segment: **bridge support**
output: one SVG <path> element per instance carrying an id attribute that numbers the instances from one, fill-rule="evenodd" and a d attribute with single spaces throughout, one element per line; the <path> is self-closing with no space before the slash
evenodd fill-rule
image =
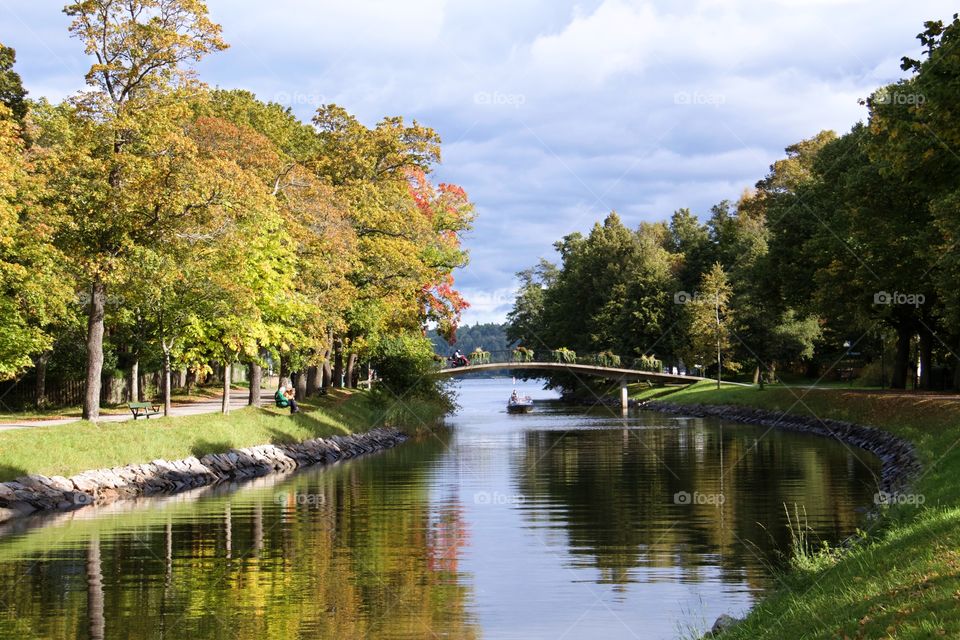
<path id="1" fill-rule="evenodd" d="M 629 405 L 628 391 L 626 379 L 622 379 L 620 382 L 621 407 L 624 411 L 628 409 Z"/>

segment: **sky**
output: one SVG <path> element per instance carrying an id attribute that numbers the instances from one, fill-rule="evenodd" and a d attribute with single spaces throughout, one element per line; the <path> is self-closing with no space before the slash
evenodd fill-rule
<path id="1" fill-rule="evenodd" d="M 688 0 L 684 1 L 606 0 L 208 0 L 207 6 L 231 48 L 199 63 L 199 79 L 217 87 L 250 89 L 262 99 L 287 105 L 306 122 L 321 104 L 339 103 L 370 127 L 385 116 L 401 115 L 437 129 L 443 140 L 443 162 L 434 179 L 464 186 L 476 206 L 476 226 L 465 238 L 471 264 L 456 273 L 458 285 L 472 305 L 463 318 L 468 323 L 503 320 L 513 301 L 515 273 L 542 258 L 555 259 L 553 243 L 568 233 L 584 232 L 614 209 L 629 226 L 666 219 L 678 208 L 689 207 L 703 218 L 712 204 L 737 197 L 764 176 L 785 147 L 827 128 L 843 133 L 866 115 L 859 102 L 879 86 L 901 78 L 900 57 L 921 55 L 917 36 L 926 20 L 948 20 L 956 8 L 940 0 Z M 77 41 L 69 38 L 63 0 L 0 0 L 0 42 L 17 49 L 17 67 L 31 96 L 59 100 L 82 88 L 89 63 Z"/>

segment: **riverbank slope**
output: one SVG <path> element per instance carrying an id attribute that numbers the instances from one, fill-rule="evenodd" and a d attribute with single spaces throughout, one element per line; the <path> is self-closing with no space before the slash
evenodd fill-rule
<path id="1" fill-rule="evenodd" d="M 745 620 L 719 637 L 724 639 L 791 638 L 960 638 L 960 400 L 935 396 L 783 387 L 754 388 L 725 386 L 718 390 L 713 383 L 700 383 L 679 389 L 634 389 L 633 398 L 689 405 L 720 405 L 755 408 L 797 415 L 844 421 L 877 428 L 912 442 L 922 467 L 903 496 L 905 503 L 882 508 L 881 515 L 869 523 L 860 541 L 841 553 L 819 549 L 813 543 L 794 553 L 793 570 L 778 577 L 779 588 L 756 605 Z"/>
<path id="2" fill-rule="evenodd" d="M 231 479 L 246 478 L 322 462 L 326 463 L 391 447 L 407 438 L 406 434 L 391 427 L 400 426 L 412 431 L 434 422 L 449 409 L 443 401 L 407 401 L 399 414 L 394 406 L 385 406 L 371 393 L 343 391 L 302 403 L 303 412 L 293 415 L 274 407 L 244 409 L 229 414 L 165 418 L 123 423 L 83 423 L 0 432 L 0 522 L 39 511 L 68 510 L 87 505 L 163 492 L 174 492 Z"/>
<path id="3" fill-rule="evenodd" d="M 385 425 L 402 428 L 431 422 L 443 415 L 448 408 L 412 401 L 405 402 L 409 414 L 404 416 L 388 415 L 369 393 L 343 389 L 303 401 L 301 413 L 291 416 L 287 410 L 274 407 L 246 408 L 228 413 L 145 419 L 123 423 L 106 423 L 77 422 L 65 425 L 15 430 L 0 432 L 0 483 L 28 474 L 59 475 L 68 476 L 84 470 L 112 467 L 157 459 L 179 459 L 269 443 L 295 443 L 315 438 L 356 433 Z"/>

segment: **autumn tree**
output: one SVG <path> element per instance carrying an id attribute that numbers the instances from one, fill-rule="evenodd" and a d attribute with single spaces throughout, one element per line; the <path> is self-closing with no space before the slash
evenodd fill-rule
<path id="1" fill-rule="evenodd" d="M 49 326 L 55 319 L 66 312 L 66 306 L 73 293 L 71 280 L 59 271 L 63 257 L 51 243 L 56 223 L 44 214 L 41 204 L 44 186 L 25 150 L 20 127 L 13 113 L 4 105 L 0 104 L 0 380 L 15 377 L 33 364 L 31 357 L 45 352 L 53 345 Z"/>
<path id="2" fill-rule="evenodd" d="M 259 157 L 257 173 L 275 200 L 283 221 L 282 229 L 278 230 L 291 245 L 296 255 L 295 268 L 286 274 L 286 287 L 295 289 L 306 302 L 307 315 L 294 327 L 298 332 L 297 339 L 283 346 L 277 354 L 283 368 L 298 371 L 306 367 L 309 383 L 303 386 L 308 393 L 314 393 L 320 385 L 320 370 L 328 361 L 332 346 L 331 332 L 345 330 L 345 316 L 356 290 L 347 275 L 355 268 L 356 237 L 349 218 L 347 201 L 337 189 L 319 178 L 304 164 L 317 153 L 320 141 L 314 129 L 296 119 L 289 109 L 276 104 L 261 102 L 248 92 L 216 90 L 198 106 L 199 112 L 214 115 L 239 127 L 240 131 L 255 132 L 272 148 L 253 154 Z M 259 359 L 251 358 L 248 363 L 251 379 L 258 375 Z M 328 383 L 333 371 L 327 370 Z"/>
<path id="3" fill-rule="evenodd" d="M 321 106 L 314 119 L 320 141 L 319 152 L 306 163 L 319 178 L 336 189 L 350 211 L 348 218 L 356 238 L 356 259 L 347 277 L 357 293 L 353 304 L 346 314 L 346 327 L 334 337 L 334 383 L 344 374 L 349 385 L 357 358 L 366 349 L 373 353 L 378 336 L 422 331 L 425 323 L 433 320 L 450 337 L 466 304 L 453 285 L 452 270 L 466 263 L 466 254 L 460 246 L 460 236 L 472 223 L 472 206 L 461 188 L 451 185 L 434 185 L 428 180 L 430 171 L 440 160 L 440 140 L 435 131 L 416 122 L 408 125 L 399 117 L 387 117 L 369 129 L 337 105 Z"/>
<path id="4" fill-rule="evenodd" d="M 716 363 L 717 383 L 719 388 L 724 366 L 733 373 L 740 370 L 740 364 L 733 360 L 734 346 L 733 326 L 734 320 L 731 310 L 732 289 L 727 275 L 720 263 L 715 263 L 711 269 L 703 275 L 696 296 L 690 299 L 685 306 L 688 319 L 686 327 L 689 338 L 689 351 L 684 360 L 688 363 L 699 363 L 705 373 L 711 361 Z"/>
<path id="5" fill-rule="evenodd" d="M 74 258 L 90 293 L 87 340 L 88 359 L 84 419 L 98 419 L 103 358 L 104 319 L 107 288 L 119 278 L 132 247 L 159 245 L 217 196 L 213 191 L 190 189 L 170 189 L 167 174 L 180 174 L 190 147 L 179 125 L 184 117 L 181 92 L 189 91 L 190 79 L 186 66 L 201 59 L 207 53 L 223 49 L 219 26 L 208 20 L 205 4 L 196 0 L 85 0 L 67 5 L 63 11 L 73 19 L 70 30 L 95 60 L 85 78 L 92 89 L 77 96 L 79 147 L 65 154 L 63 166 L 69 169 L 70 192 L 60 205 L 72 221 L 60 240 Z"/>

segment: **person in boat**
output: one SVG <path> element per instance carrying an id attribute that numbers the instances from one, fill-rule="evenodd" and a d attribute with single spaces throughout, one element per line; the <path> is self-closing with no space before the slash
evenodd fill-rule
<path id="1" fill-rule="evenodd" d="M 510 400 L 513 404 L 519 401 L 519 396 L 516 390 L 513 390 L 512 394 L 511 395 Z"/>

